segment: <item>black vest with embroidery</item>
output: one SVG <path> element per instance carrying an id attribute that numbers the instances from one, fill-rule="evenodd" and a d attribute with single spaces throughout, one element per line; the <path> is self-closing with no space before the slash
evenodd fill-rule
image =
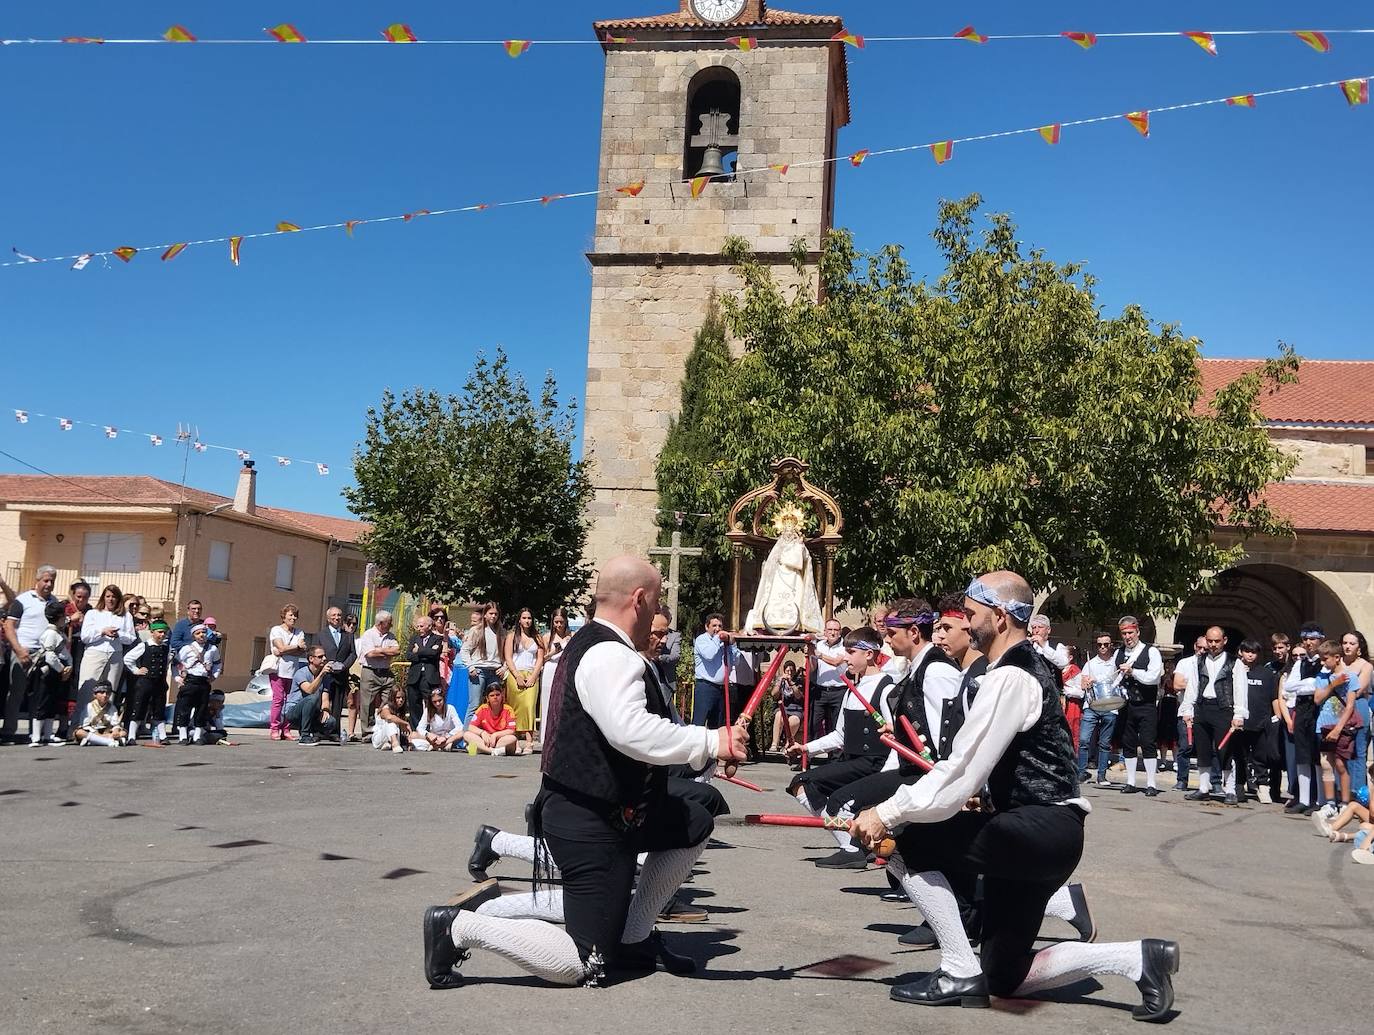
<path id="1" fill-rule="evenodd" d="M 1119 686 L 1130 704 L 1156 704 L 1159 687 L 1140 682 L 1132 675 L 1125 676 Z M 1141 649 L 1132 665 L 1132 672 L 1143 671 L 1149 667 L 1149 655 L 1152 648 L 1150 644 L 1141 642 Z M 1126 649 L 1124 645 L 1117 649 L 1115 664 L 1118 668 L 1126 661 Z"/>
<path id="2" fill-rule="evenodd" d="M 953 725 L 947 736 L 943 730 L 938 758 L 948 758 L 952 750 L 952 740 L 961 728 L 967 716 L 967 710 L 971 708 L 976 697 L 983 676 L 987 673 L 989 664 L 987 656 L 981 656 L 964 671 L 959 694 L 953 703 L 952 716 L 952 724 L 948 719 L 945 725 Z"/>
<path id="3" fill-rule="evenodd" d="M 143 683 L 154 686 L 165 685 L 169 658 L 169 647 L 166 643 L 156 644 L 150 641 L 145 644 L 143 653 L 137 660 L 138 666 L 147 670 L 146 675 L 136 677 L 136 684 Z"/>
<path id="4" fill-rule="evenodd" d="M 889 750 L 879 740 L 880 733 L 872 712 L 880 710 L 881 695 L 892 685 L 891 677 L 884 675 L 877 683 L 871 695 L 865 699 L 869 705 L 868 710 L 845 707 L 842 713 L 844 721 L 844 734 L 843 753 L 846 758 L 885 758 Z M 864 696 L 861 688 L 859 696 Z"/>
<path id="5" fill-rule="evenodd" d="M 1060 703 L 1060 683 L 1057 670 L 1036 651 L 1027 639 L 1011 647 L 999 660 L 997 667 L 1016 667 L 1030 674 L 1039 685 L 1041 693 L 1040 715 L 1030 729 L 1018 733 L 994 767 L 988 782 L 992 804 L 999 813 L 1027 805 L 1057 804 L 1078 797 L 1077 764 L 1068 725 Z"/>
<path id="6" fill-rule="evenodd" d="M 605 808 L 615 826 L 633 827 L 642 824 L 647 811 L 666 792 L 667 768 L 634 760 L 613 748 L 581 703 L 574 681 L 582 658 L 592 647 L 609 642 L 631 650 L 614 630 L 598 622 L 589 622 L 573 636 L 562 652 L 550 691 L 548 728 L 541 764 L 545 784 L 576 799 L 587 800 Z M 641 660 L 644 665 L 645 707 L 652 714 L 671 721 L 670 712 L 649 662 Z"/>
<path id="7" fill-rule="evenodd" d="M 935 752 L 942 743 L 952 740 L 954 731 L 952 701 L 945 702 L 939 731 L 929 730 L 925 706 L 924 681 L 931 664 L 946 664 L 958 669 L 940 647 L 932 645 L 915 668 L 909 672 L 895 690 L 891 712 L 897 726 L 896 739 L 908 746 L 915 747 L 902 729 L 900 718 L 905 717 L 917 731 L 928 749 Z M 902 760 L 898 771 L 907 777 L 924 772 L 918 765 Z"/>
<path id="8" fill-rule="evenodd" d="M 1208 675 L 1206 663 L 1208 655 L 1198 661 L 1198 690 L 1197 703 L 1201 704 L 1206 699 L 1203 695 L 1209 684 L 1214 688 L 1216 705 L 1225 711 L 1230 712 L 1234 710 L 1234 698 L 1233 671 L 1234 659 L 1228 654 L 1222 653 L 1222 666 L 1214 681 Z"/>

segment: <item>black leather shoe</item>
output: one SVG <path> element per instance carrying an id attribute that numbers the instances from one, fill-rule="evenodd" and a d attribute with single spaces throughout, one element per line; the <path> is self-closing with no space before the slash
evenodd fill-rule
<path id="1" fill-rule="evenodd" d="M 1069 921 L 1079 932 L 1081 941 L 1088 943 L 1095 941 L 1097 934 L 1096 926 L 1087 903 L 1083 887 L 1080 883 L 1071 883 L 1067 887 L 1074 910 L 1074 917 Z"/>
<path id="2" fill-rule="evenodd" d="M 1157 788 L 1152 786 L 1144 789 L 1144 794 L 1148 797 L 1156 797 L 1162 792 Z"/>
<path id="3" fill-rule="evenodd" d="M 1295 798 L 1285 805 L 1283 810 L 1285 814 L 1292 815 L 1298 814 L 1302 812 L 1303 808 L 1302 804 Z"/>
<path id="4" fill-rule="evenodd" d="M 1185 800 L 1194 801 L 1209 801 L 1211 797 L 1210 793 L 1199 790 L 1195 790 L 1185 795 Z"/>
<path id="5" fill-rule="evenodd" d="M 661 963 L 666 971 L 675 975 L 689 975 L 695 973 L 697 966 L 692 958 L 672 952 L 664 943 L 661 933 L 655 930 L 645 940 L 635 943 L 622 943 L 618 948 L 615 959 L 615 966 L 620 969 L 636 971 L 653 971 L 657 963 Z"/>
<path id="6" fill-rule="evenodd" d="M 899 944 L 908 948 L 920 950 L 932 949 L 938 947 L 938 941 L 928 924 L 922 923 L 900 936 Z"/>
<path id="7" fill-rule="evenodd" d="M 1132 1009 L 1132 1015 L 1135 1020 L 1147 1022 L 1163 1022 L 1173 1005 L 1174 997 L 1171 976 L 1179 971 L 1180 951 L 1178 942 L 1155 939 L 1144 939 L 1142 943 L 1142 976 L 1136 983 L 1142 994 L 1142 1005 Z"/>
<path id="8" fill-rule="evenodd" d="M 1128 783 L 1121 788 L 1121 794 L 1132 794 L 1139 793 L 1141 789 Z"/>
<path id="9" fill-rule="evenodd" d="M 457 987 L 462 980 L 455 968 L 469 957 L 465 950 L 459 950 L 453 943 L 450 930 L 459 908 L 454 906 L 431 906 L 425 911 L 423 923 L 425 975 L 432 990 Z"/>
<path id="10" fill-rule="evenodd" d="M 1225 795 L 1224 801 L 1226 805 L 1237 805 L 1240 801 L 1235 793 Z"/>
<path id="11" fill-rule="evenodd" d="M 939 969 L 926 977 L 911 983 L 893 986 L 889 997 L 900 1002 L 936 1006 L 956 1005 L 966 1008 L 986 1008 L 990 1006 L 986 977 L 981 973 L 969 978 L 954 978 Z"/>
<path id="12" fill-rule="evenodd" d="M 468 871 L 475 881 L 483 881 L 487 879 L 487 868 L 502 857 L 492 849 L 492 842 L 499 829 L 489 825 L 481 825 L 474 837 L 474 847 L 468 861 Z"/>
<path id="13" fill-rule="evenodd" d="M 842 849 L 829 856 L 816 861 L 815 866 L 822 868 L 862 870 L 868 866 L 868 857 L 863 851 L 847 852 Z"/>

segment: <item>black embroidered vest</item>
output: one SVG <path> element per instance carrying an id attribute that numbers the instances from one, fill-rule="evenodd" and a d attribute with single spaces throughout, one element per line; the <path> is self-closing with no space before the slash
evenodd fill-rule
<path id="1" fill-rule="evenodd" d="M 1134 704 L 1154 704 L 1157 699 L 1159 687 L 1140 682 L 1131 674 L 1122 679 L 1121 688 L 1129 703 Z M 1143 671 L 1149 667 L 1149 655 L 1152 648 L 1150 644 L 1142 642 L 1140 651 L 1132 665 L 1132 672 Z M 1115 661 L 1117 667 L 1125 663 L 1127 652 L 1123 644 L 1117 651 Z"/>
<path id="2" fill-rule="evenodd" d="M 588 800 L 604 808 L 617 826 L 632 827 L 642 824 L 647 810 L 666 792 L 667 768 L 637 761 L 614 749 L 582 705 L 576 689 L 575 677 L 583 657 L 593 646 L 611 642 L 630 649 L 614 630 L 598 622 L 589 622 L 573 636 L 562 652 L 550 691 L 548 728 L 541 765 L 545 784 L 576 799 Z M 650 713 L 671 721 L 670 712 L 649 662 L 645 661 L 645 706 Z"/>
<path id="3" fill-rule="evenodd" d="M 891 711 L 897 728 L 896 739 L 908 746 L 915 746 L 902 728 L 900 718 L 905 717 L 917 731 L 928 749 L 935 753 L 940 745 L 953 739 L 954 732 L 951 702 L 946 702 L 939 731 L 929 730 L 925 707 L 924 680 L 931 664 L 945 664 L 957 668 L 942 649 L 932 645 L 926 652 L 921 661 L 897 686 Z M 922 768 L 904 760 L 899 764 L 899 772 L 907 777 L 923 772 Z"/>
<path id="4" fill-rule="evenodd" d="M 169 648 L 166 643 L 156 644 L 150 641 L 145 644 L 144 650 L 138 660 L 138 666 L 147 670 L 147 675 L 136 677 L 136 682 L 145 682 L 149 685 L 155 686 L 161 684 L 165 685 L 168 666 Z"/>
<path id="5" fill-rule="evenodd" d="M 1234 710 L 1234 698 L 1233 671 L 1234 659 L 1228 654 L 1222 653 L 1222 666 L 1213 683 L 1208 675 L 1206 662 L 1209 656 L 1204 656 L 1198 663 L 1198 691 L 1197 702 L 1200 703 L 1205 700 L 1203 694 L 1210 682 L 1214 688 L 1216 705 L 1225 711 L 1230 712 Z"/>
<path id="6" fill-rule="evenodd" d="M 1028 805 L 1056 804 L 1078 797 L 1077 765 L 1069 730 L 1060 702 L 1060 680 L 1052 665 L 1036 652 L 1029 641 L 1024 640 L 1011 647 L 999 660 L 996 668 L 1015 667 L 1029 673 L 1041 687 L 1041 708 L 1039 717 L 1029 730 L 1018 733 L 994 767 L 988 782 L 992 804 L 1000 812 Z"/>
<path id="7" fill-rule="evenodd" d="M 882 694 L 886 692 L 893 682 L 889 676 L 884 675 L 877 683 L 871 695 L 865 699 L 869 705 L 869 711 L 845 707 L 842 713 L 844 720 L 844 736 L 843 753 L 846 758 L 868 757 L 873 758 L 885 758 L 889 750 L 880 741 L 877 723 L 872 714 L 873 711 L 881 711 L 879 704 Z M 864 696 L 861 688 L 859 696 Z"/>

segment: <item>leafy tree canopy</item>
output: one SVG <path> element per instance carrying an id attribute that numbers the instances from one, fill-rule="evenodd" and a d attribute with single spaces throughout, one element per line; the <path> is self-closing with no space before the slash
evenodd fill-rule
<path id="1" fill-rule="evenodd" d="M 1104 317 L 1094 295 L 1094 279 L 1077 264 L 1058 264 L 1022 246 L 1007 215 L 991 215 L 981 236 L 973 231 L 979 196 L 942 204 L 935 238 L 946 264 L 934 283 L 914 279 L 899 246 L 861 255 L 845 231 L 829 235 L 819 261 L 820 301 L 809 289 L 784 289 L 737 239 L 726 246 L 745 284 L 741 295 L 720 300 L 724 329 L 709 315 L 688 365 L 682 413 L 658 459 L 658 485 L 665 510 L 720 515 L 698 530 L 708 550 L 689 599 L 718 605 L 727 564 L 722 519 L 732 500 L 767 478 L 771 461 L 790 454 L 811 462 L 810 479 L 836 496 L 847 516 L 836 575 L 838 596 L 862 603 L 912 591 L 928 593 L 962 588 L 971 574 L 1006 566 L 1020 572 L 1038 589 L 1072 586 L 1083 594 L 1079 614 L 1101 616 L 1125 607 L 1166 611 L 1240 557 L 1241 546 L 1220 546 L 1213 535 L 1223 523 L 1241 538 L 1291 531 L 1263 502 L 1262 489 L 1292 468 L 1260 426 L 1259 395 L 1295 378 L 1298 359 L 1286 345 L 1260 368 L 1204 400 L 1197 365 L 1200 343 L 1167 324 L 1156 329 L 1138 305 Z M 725 346 L 725 329 L 744 345 L 735 358 Z"/>
<path id="2" fill-rule="evenodd" d="M 494 360 L 480 358 L 460 394 L 446 396 L 416 387 L 399 398 L 387 389 L 378 408 L 369 408 L 365 441 L 354 457 L 356 487 L 345 490 L 350 510 L 374 526 L 361 546 L 393 586 L 412 593 L 450 600 L 497 600 L 505 613 L 528 605 L 540 617 L 583 592 L 591 573 L 583 554 L 589 529 L 586 510 L 592 494 L 586 459 L 573 460 L 574 402 L 562 407 L 551 375 L 545 379 L 539 398 L 532 397 L 522 377 L 511 374 L 505 354 L 498 349 Z"/>

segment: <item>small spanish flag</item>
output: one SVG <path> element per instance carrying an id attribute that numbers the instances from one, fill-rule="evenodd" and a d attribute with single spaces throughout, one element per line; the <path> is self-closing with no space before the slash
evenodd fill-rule
<path id="1" fill-rule="evenodd" d="M 385 40 L 395 43 L 412 43 L 417 42 L 417 38 L 409 26 L 402 23 L 394 23 L 381 32 Z"/>
<path id="2" fill-rule="evenodd" d="M 349 220 L 344 223 L 344 227 L 347 235 L 351 238 L 353 234 L 354 227 L 358 225 L 363 221 L 359 220 Z"/>
<path id="3" fill-rule="evenodd" d="M 1226 102 L 1227 106 L 1254 108 L 1256 103 L 1254 94 L 1243 94 L 1226 98 Z"/>
<path id="4" fill-rule="evenodd" d="M 1084 49 L 1091 49 L 1097 42 L 1097 37 L 1095 33 L 1079 31 L 1066 31 L 1061 33 L 1062 36 L 1078 45 Z"/>
<path id="5" fill-rule="evenodd" d="M 525 53 L 529 48 L 531 44 L 531 40 L 512 40 L 503 41 L 504 48 L 509 57 L 513 58 L 517 58 Z"/>
<path id="6" fill-rule="evenodd" d="M 1142 136 L 1148 137 L 1149 133 L 1149 111 L 1137 111 L 1128 113 L 1123 116 Z"/>
<path id="7" fill-rule="evenodd" d="M 870 154 L 870 149 L 861 149 L 848 156 L 849 162 L 856 167 L 860 166 Z"/>
<path id="8" fill-rule="evenodd" d="M 276 226 L 276 230 L 279 232 L 299 232 L 301 227 L 293 223 L 286 221 L 280 221 Z"/>
<path id="9" fill-rule="evenodd" d="M 1047 143 L 1054 145 L 1059 143 L 1061 134 L 1061 124 L 1055 123 L 1038 128 L 1038 132 Z"/>
<path id="10" fill-rule="evenodd" d="M 638 180 L 616 188 L 617 193 L 633 197 L 637 197 L 641 192 L 645 185 L 645 180 Z"/>
<path id="11" fill-rule="evenodd" d="M 742 51 L 751 51 L 757 48 L 758 44 L 757 38 L 751 37 L 732 36 L 727 38 L 723 41 L 726 45 L 737 48 Z"/>
<path id="12" fill-rule="evenodd" d="M 73 36 L 71 37 L 63 37 L 61 42 L 71 44 L 102 44 L 106 41 L 102 38 Z"/>
<path id="13" fill-rule="evenodd" d="M 189 245 L 184 242 L 182 243 L 176 243 L 167 248 L 161 256 L 161 261 L 169 261 L 177 257 Z"/>
<path id="14" fill-rule="evenodd" d="M 693 178 L 690 182 L 690 197 L 695 200 L 700 197 L 704 191 L 711 177 L 706 175 L 701 175 Z"/>
<path id="15" fill-rule="evenodd" d="M 973 26 L 969 25 L 954 34 L 954 38 L 967 40 L 979 44 L 985 44 L 988 40 L 988 36 L 977 32 Z"/>
<path id="16" fill-rule="evenodd" d="M 929 149 L 937 164 L 942 164 L 950 159 L 952 156 L 954 145 L 953 140 L 948 140 L 941 142 L 933 143 L 929 145 Z"/>
<path id="17" fill-rule="evenodd" d="M 409 213 L 403 214 L 402 217 L 403 222 L 408 222 L 417 217 L 431 214 L 430 210 L 422 209 Z"/>
<path id="18" fill-rule="evenodd" d="M 1328 37 L 1323 32 L 1312 30 L 1300 30 L 1294 32 L 1294 35 L 1307 44 L 1319 53 L 1328 53 L 1331 49 L 1331 44 Z"/>
<path id="19" fill-rule="evenodd" d="M 121 260 L 126 263 L 130 262 L 137 253 L 138 249 L 130 246 L 123 246 L 113 249 L 113 254 Z"/>
<path id="20" fill-rule="evenodd" d="M 1369 84 L 1367 79 L 1361 78 L 1342 81 L 1340 87 L 1349 105 L 1354 106 L 1369 103 Z"/>
<path id="21" fill-rule="evenodd" d="M 307 42 L 306 38 L 292 25 L 288 23 L 283 23 L 275 27 L 263 30 L 280 42 L 287 43 L 303 43 Z"/>
<path id="22" fill-rule="evenodd" d="M 1179 34 L 1191 40 L 1208 53 L 1214 56 L 1217 56 L 1217 47 L 1212 33 L 1203 31 L 1184 31 Z"/>
<path id="23" fill-rule="evenodd" d="M 850 33 L 842 29 L 831 37 L 831 41 L 846 43 L 859 49 L 863 49 L 865 45 L 863 36 Z"/>
<path id="24" fill-rule="evenodd" d="M 566 197 L 566 194 L 553 194 L 551 195 L 541 196 L 540 201 L 541 205 L 547 205 L 554 201 L 562 199 Z"/>
<path id="25" fill-rule="evenodd" d="M 229 252 L 231 263 L 235 266 L 239 266 L 241 244 L 243 240 L 243 236 L 233 236 L 229 238 Z"/>
<path id="26" fill-rule="evenodd" d="M 196 37 L 187 29 L 181 25 L 173 25 L 164 32 L 163 38 L 169 42 L 181 43 L 196 42 Z"/>
<path id="27" fill-rule="evenodd" d="M 780 176 L 786 176 L 790 167 L 788 163 L 770 164 L 770 169 L 779 173 Z"/>

